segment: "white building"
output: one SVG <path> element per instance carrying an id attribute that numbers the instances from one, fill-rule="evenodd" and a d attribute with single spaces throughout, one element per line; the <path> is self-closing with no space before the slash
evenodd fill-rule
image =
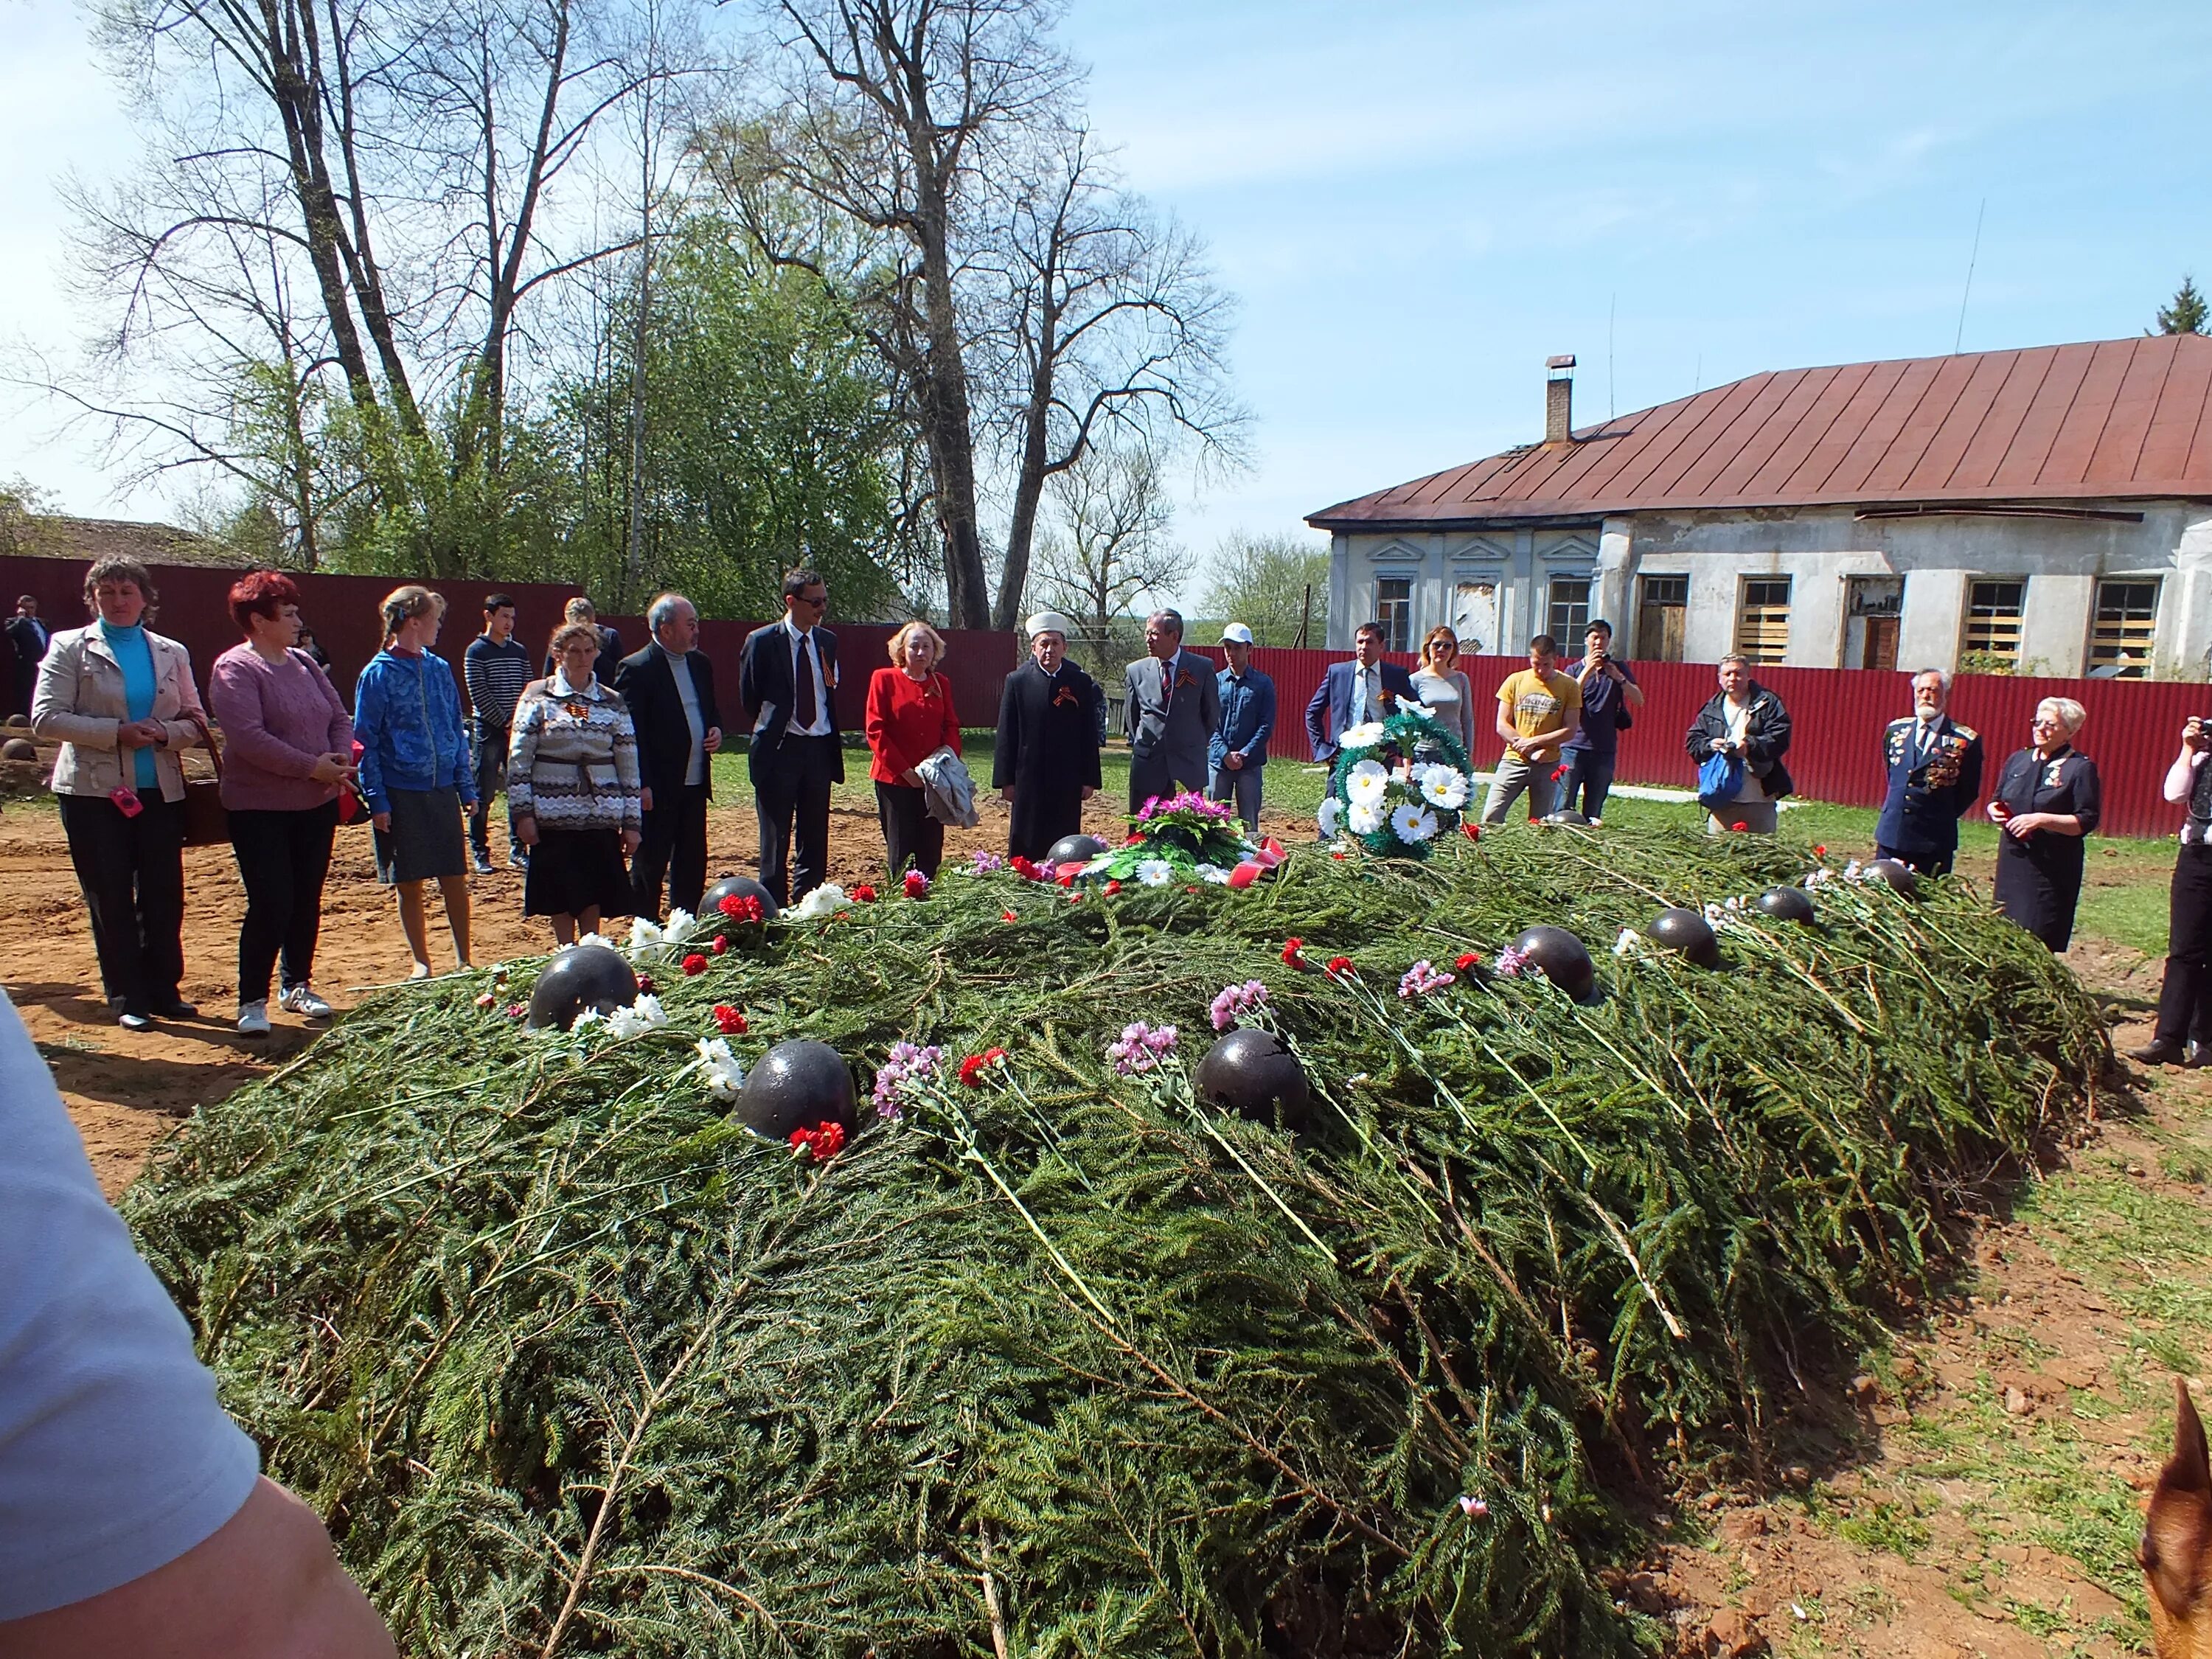
<path id="1" fill-rule="evenodd" d="M 1759 662 L 1822 667 L 2008 666 L 2022 673 L 2205 678 L 2212 670 L 2212 339 L 2185 334 L 1763 374 L 1577 431 L 1571 427 L 1571 356 L 1550 361 L 1546 441 L 1332 507 L 1307 520 L 1333 534 L 1328 645 L 1346 650 L 1361 620 L 1382 619 L 1396 649 L 1416 649 L 1429 627 L 1450 623 L 1468 651 L 1518 653 L 1532 634 L 1550 631 L 1573 654 L 1586 619 L 1606 616 L 1632 659 L 1711 661 L 1735 649 Z"/>

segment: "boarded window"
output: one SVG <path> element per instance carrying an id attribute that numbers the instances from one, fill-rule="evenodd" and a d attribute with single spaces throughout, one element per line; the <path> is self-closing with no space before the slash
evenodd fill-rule
<path id="1" fill-rule="evenodd" d="M 1401 577 L 1382 577 L 1376 580 L 1375 614 L 1383 630 L 1385 650 L 1400 653 L 1410 651 L 1413 629 L 1412 578 Z"/>
<path id="2" fill-rule="evenodd" d="M 1579 642 L 1589 618 L 1590 581 L 1585 578 L 1553 577 L 1549 582 L 1547 627 L 1564 654 L 1571 657 L 1579 654 Z"/>
<path id="3" fill-rule="evenodd" d="M 1638 621 L 1634 660 L 1680 662 L 1683 656 L 1689 580 L 1688 575 L 1646 575 L 1639 579 Z"/>
<path id="4" fill-rule="evenodd" d="M 1754 665 L 1780 665 L 1788 654 L 1791 578 L 1747 578 L 1742 580 L 1735 650 Z"/>
<path id="5" fill-rule="evenodd" d="M 2019 662 L 2026 580 L 1977 580 L 1969 583 L 1967 611 L 1962 646 L 1963 667 L 2004 670 Z"/>
<path id="6" fill-rule="evenodd" d="M 2106 580 L 2098 583 L 2091 638 L 2090 665 L 2093 673 L 2101 671 L 2115 678 L 2147 678 L 2149 669 L 2160 584 L 2158 578 Z"/>

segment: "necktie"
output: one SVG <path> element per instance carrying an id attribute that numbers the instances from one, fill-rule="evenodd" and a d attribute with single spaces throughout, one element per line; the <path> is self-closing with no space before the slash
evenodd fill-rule
<path id="1" fill-rule="evenodd" d="M 1163 662 L 1161 669 L 1162 685 L 1161 700 L 1162 712 L 1164 721 L 1169 712 L 1173 700 L 1175 659 L 1171 657 Z"/>
<path id="2" fill-rule="evenodd" d="M 816 723 L 817 717 L 817 696 L 810 639 L 801 635 L 798 644 L 794 704 L 792 725 L 803 731 Z"/>
<path id="3" fill-rule="evenodd" d="M 1932 745 L 1934 728 L 1933 723 L 1923 721 L 1917 725 L 1916 758 L 1924 761 L 1928 757 Z"/>

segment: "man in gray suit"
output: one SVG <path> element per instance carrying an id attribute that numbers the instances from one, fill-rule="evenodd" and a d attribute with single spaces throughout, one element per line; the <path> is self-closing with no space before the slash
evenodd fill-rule
<path id="1" fill-rule="evenodd" d="M 1219 696 L 1215 667 L 1210 660 L 1182 651 L 1183 620 L 1177 611 L 1164 609 L 1146 619 L 1147 657 L 1126 666 L 1123 728 L 1131 743 L 1130 809 L 1133 813 L 1152 797 L 1165 799 L 1182 788 L 1202 793 L 1207 782 L 1207 744 L 1219 720 Z"/>

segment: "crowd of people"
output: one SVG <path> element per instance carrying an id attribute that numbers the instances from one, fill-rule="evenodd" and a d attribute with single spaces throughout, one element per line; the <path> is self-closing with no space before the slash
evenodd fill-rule
<path id="1" fill-rule="evenodd" d="M 695 606 L 674 592 L 651 601 L 645 645 L 631 653 L 584 598 L 572 599 L 542 659 L 517 636 L 514 599 L 493 592 L 456 674 L 437 651 L 447 601 L 422 585 L 397 587 L 380 605 L 383 647 L 359 674 L 349 708 L 301 622 L 298 585 L 274 571 L 244 576 L 228 595 L 241 640 L 211 664 L 203 706 L 185 647 L 146 625 L 160 598 L 144 566 L 108 556 L 86 574 L 87 627 L 52 630 L 27 596 L 6 626 L 36 733 L 60 746 L 52 784 L 90 921 L 105 996 L 125 1029 L 196 1014 L 181 995 L 186 782 L 179 752 L 222 739 L 221 798 L 247 903 L 238 945 L 238 1030 L 266 1034 L 271 1005 L 312 1022 L 332 1012 L 312 979 L 325 885 L 341 822 L 368 820 L 379 880 L 392 889 L 415 977 L 433 975 L 429 896 L 435 886 L 454 963 L 471 963 L 470 875 L 492 872 L 491 811 L 505 793 L 510 864 L 524 874 L 524 910 L 565 945 L 611 918 L 696 909 L 707 884 L 708 819 L 724 719 Z M 1568 662 L 1549 634 L 1529 641 L 1526 664 L 1498 685 L 1488 732 L 1453 629 L 1431 629 L 1411 671 L 1387 659 L 1382 624 L 1360 625 L 1351 659 L 1329 665 L 1304 710 L 1311 754 L 1332 763 L 1346 731 L 1413 702 L 1425 709 L 1474 766 L 1493 736 L 1498 747 L 1480 821 L 1498 826 L 1525 795 L 1528 817 L 1602 824 L 1620 741 L 1646 697 L 1600 619 Z M 745 636 L 736 701 L 757 820 L 759 879 L 781 906 L 827 880 L 830 794 L 845 776 L 839 652 L 820 573 L 793 568 L 781 582 L 782 618 Z M 1183 617 L 1165 609 L 1146 619 L 1146 656 L 1125 665 L 1119 690 L 1131 811 L 1185 790 L 1227 804 L 1256 832 L 1279 697 L 1243 623 L 1222 629 L 1223 667 L 1185 645 Z M 938 874 L 948 827 L 979 822 L 943 635 L 920 620 L 896 629 L 866 686 L 864 730 L 889 878 Z M 1028 657 L 1003 683 L 990 783 L 1008 811 L 1008 852 L 1042 860 L 1101 788 L 1109 706 L 1103 684 L 1067 655 L 1073 624 L 1048 611 L 1028 618 Z M 1985 811 L 2001 833 L 1994 893 L 2000 908 L 2057 951 L 2068 946 L 2100 798 L 2096 765 L 2073 746 L 2087 715 L 2075 701 L 2039 703 L 2027 743 L 1998 766 Z M 1931 668 L 1911 678 L 1912 711 L 1887 725 L 1879 754 L 1887 780 L 1875 852 L 1930 876 L 1948 872 L 1985 772 L 1981 736 L 1948 715 L 1951 676 Z M 1684 736 L 1710 832 L 1772 833 L 1791 793 L 1790 710 L 1733 654 Z M 2165 793 L 2188 808 L 2172 896 L 2172 949 L 2153 1060 L 2212 1060 L 2212 725 L 2192 720 Z"/>

